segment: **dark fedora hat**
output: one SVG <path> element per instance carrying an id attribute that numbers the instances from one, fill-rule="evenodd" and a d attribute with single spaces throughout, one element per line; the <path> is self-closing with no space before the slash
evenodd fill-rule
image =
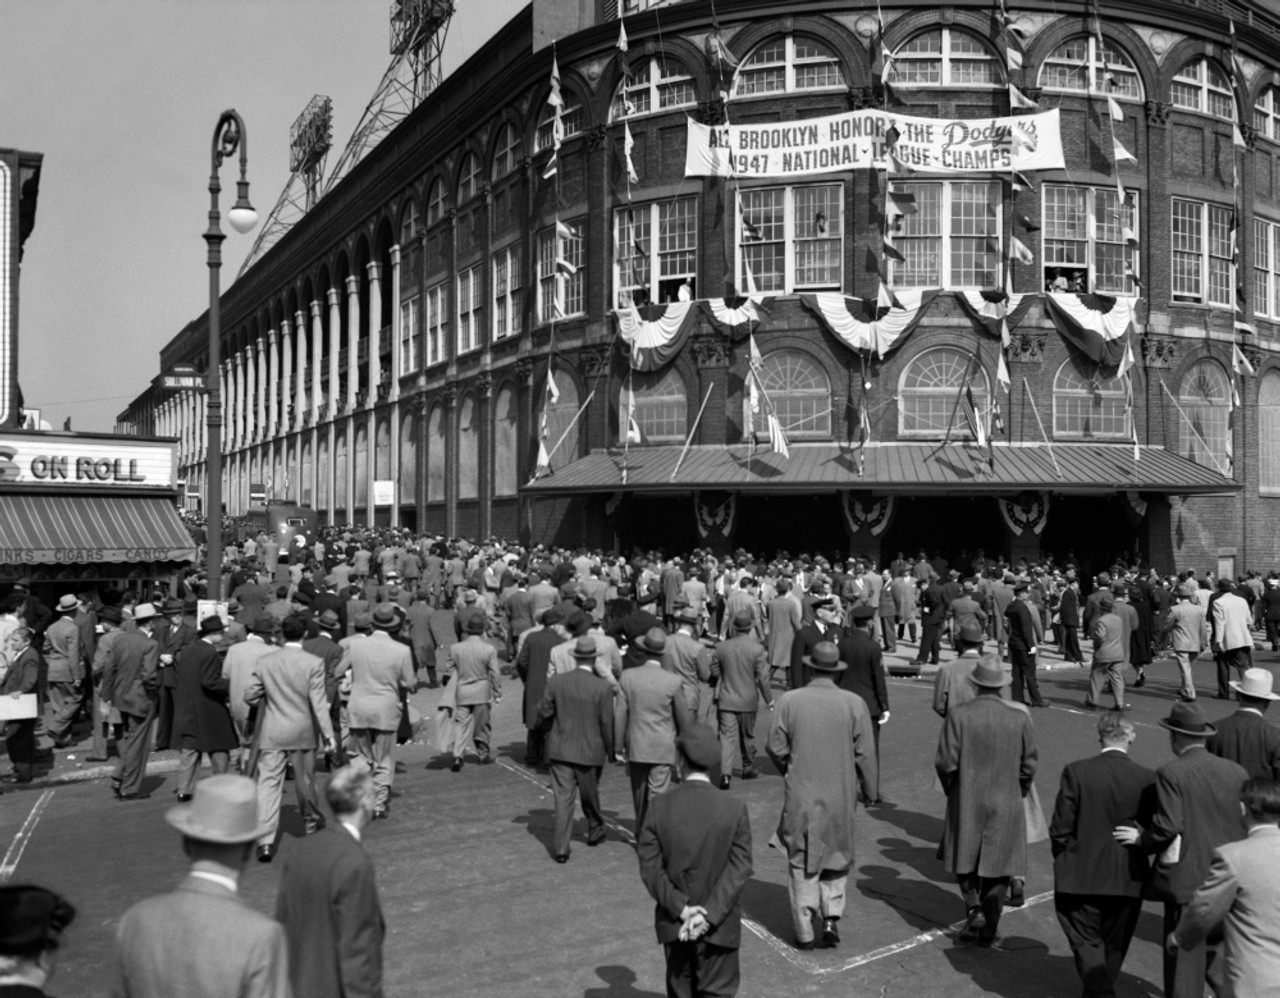
<path id="1" fill-rule="evenodd" d="M 1189 703 L 1175 702 L 1172 707 L 1169 716 L 1159 721 L 1162 726 L 1169 730 L 1189 736 L 1207 738 L 1216 733 L 1216 727 L 1205 721 L 1197 703 Z"/>
<path id="2" fill-rule="evenodd" d="M 199 629 L 201 635 L 205 635 L 213 633 L 221 633 L 224 629 L 224 623 L 221 617 L 215 613 L 201 620 Z"/>
<path id="3" fill-rule="evenodd" d="M 744 610 L 736 613 L 733 618 L 732 623 L 735 631 L 743 632 L 751 630 L 754 626 L 753 615 L 748 611 Z"/>
<path id="4" fill-rule="evenodd" d="M 275 617 L 269 614 L 260 614 L 253 619 L 250 626 L 251 632 L 258 635 L 273 635 L 278 627 L 277 621 Z"/>
<path id="5" fill-rule="evenodd" d="M 847 664 L 840 660 L 838 650 L 835 644 L 827 641 L 816 643 L 810 655 L 804 657 L 804 663 L 814 670 L 828 672 L 837 672 L 847 670 Z"/>
<path id="6" fill-rule="evenodd" d="M 373 611 L 372 620 L 373 626 L 380 629 L 390 630 L 400 626 L 400 620 L 390 604 L 381 604 Z"/>
<path id="7" fill-rule="evenodd" d="M 317 623 L 320 628 L 327 630 L 340 626 L 341 621 L 336 611 L 331 608 L 326 608 L 317 619 Z"/>
<path id="8" fill-rule="evenodd" d="M 651 655 L 661 656 L 665 651 L 667 636 L 661 627 L 651 627 L 645 634 L 641 636 L 638 643 L 643 650 Z"/>
<path id="9" fill-rule="evenodd" d="M 1011 683 L 1011 679 L 1000 665 L 993 658 L 991 662 L 980 660 L 969 677 L 975 685 L 986 688 L 1001 688 Z"/>

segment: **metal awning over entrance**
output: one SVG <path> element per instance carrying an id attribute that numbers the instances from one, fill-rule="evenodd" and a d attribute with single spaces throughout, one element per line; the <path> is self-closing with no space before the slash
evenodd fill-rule
<path id="1" fill-rule="evenodd" d="M 197 559 L 197 548 L 178 516 L 172 498 L 143 496 L 33 495 L 0 494 L 0 564 L 53 564 L 191 562 Z"/>
<path id="2" fill-rule="evenodd" d="M 625 457 L 626 484 L 623 480 L 624 458 L 622 451 L 596 451 L 525 486 L 521 491 L 530 496 L 620 491 L 653 493 L 711 489 L 765 493 L 804 493 L 853 489 L 888 495 L 955 494 L 1005 494 L 1027 491 L 1083 496 L 1126 491 L 1189 495 L 1232 494 L 1242 490 L 1240 482 L 1159 447 L 1141 446 L 1139 460 L 1134 459 L 1133 444 L 1065 443 L 1052 446 L 996 444 L 989 465 L 986 451 L 970 444 L 886 443 L 868 445 L 860 462 L 860 448 L 840 445 L 792 443 L 789 458 L 758 449 L 751 456 L 746 445 L 692 446 L 672 481 L 681 450 L 680 446 L 631 448 Z"/>

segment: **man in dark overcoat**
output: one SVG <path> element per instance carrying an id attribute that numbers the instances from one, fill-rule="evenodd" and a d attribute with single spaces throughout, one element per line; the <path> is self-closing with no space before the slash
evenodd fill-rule
<path id="1" fill-rule="evenodd" d="M 843 639 L 837 644 L 841 660 L 849 667 L 838 675 L 838 685 L 860 696 L 867 705 L 871 720 L 878 774 L 880 767 L 880 726 L 889 719 L 889 704 L 882 649 L 872 634 L 875 612 L 873 607 L 855 606 L 851 612 L 853 625 Z M 880 803 L 878 780 L 869 803 Z"/>
<path id="2" fill-rule="evenodd" d="M 844 636 L 844 630 L 838 623 L 842 614 L 831 597 L 825 597 L 814 602 L 815 619 L 803 625 L 796 634 L 791 649 L 789 680 L 791 690 L 807 687 L 810 678 L 808 663 L 815 645 L 825 641 L 837 645 Z"/>
<path id="3" fill-rule="evenodd" d="M 935 577 L 921 593 L 919 602 L 922 627 L 922 636 L 916 664 L 920 665 L 929 664 L 938 665 L 940 661 L 941 633 L 946 617 L 948 605 L 944 588 Z"/>
<path id="4" fill-rule="evenodd" d="M 564 615 L 558 607 L 552 607 L 544 612 L 542 627 L 528 633 L 521 644 L 516 660 L 516 670 L 523 683 L 522 712 L 527 731 L 525 763 L 529 766 L 545 765 L 546 729 L 540 721 L 538 714 L 550 669 L 551 651 L 566 640 L 566 634 L 560 625 Z"/>
<path id="5" fill-rule="evenodd" d="M 177 783 L 178 800 L 184 803 L 192 799 L 202 754 L 208 754 L 212 771 L 216 775 L 228 772 L 231 751 L 239 746 L 239 740 L 229 710 L 229 680 L 223 677 L 222 660 L 216 648 L 224 629 L 223 620 L 214 614 L 201 621 L 199 641 L 184 646 L 172 668 L 175 675 L 173 739 L 179 751 L 179 767 Z"/>

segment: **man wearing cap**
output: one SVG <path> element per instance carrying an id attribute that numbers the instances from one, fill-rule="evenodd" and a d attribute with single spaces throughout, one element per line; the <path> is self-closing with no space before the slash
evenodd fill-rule
<path id="1" fill-rule="evenodd" d="M 306 631 L 306 622 L 298 617 L 289 617 L 280 625 L 285 645 L 259 658 L 243 698 L 249 706 L 260 704 L 255 739 L 259 751 L 257 770 L 259 817 L 263 827 L 257 851 L 260 862 L 270 862 L 275 855 L 275 843 L 286 766 L 293 766 L 298 809 L 308 834 L 325 826 L 314 782 L 316 731 L 320 731 L 326 751 L 333 751 L 334 739 L 325 692 L 323 660 L 304 651 L 301 643 Z"/>
<path id="2" fill-rule="evenodd" d="M 1091 664 L 1090 691 L 1083 705 L 1090 710 L 1098 709 L 1104 682 L 1108 682 L 1115 701 L 1115 709 L 1123 712 L 1132 708 L 1124 700 L 1125 681 L 1122 669 L 1128 653 L 1123 621 L 1114 611 L 1115 604 L 1113 595 L 1108 591 L 1101 593 L 1096 604 L 1096 613 L 1092 622 L 1093 659 Z"/>
<path id="3" fill-rule="evenodd" d="M 878 782 L 870 715 L 863 699 L 837 686 L 836 673 L 846 670 L 835 644 L 825 640 L 816 644 L 806 664 L 812 677 L 805 687 L 784 692 L 774 708 L 766 751 L 784 777 L 785 793 L 783 810 L 770 845 L 787 851 L 789 871 L 789 894 L 797 948 L 812 949 L 815 944 L 814 918 L 821 916 L 823 946 L 839 944 L 838 922 L 843 913 L 848 874 L 854 863 L 854 822 L 858 786 L 866 800 L 873 799 Z"/>
<path id="4" fill-rule="evenodd" d="M 823 641 L 836 645 L 844 636 L 844 631 L 838 622 L 843 615 L 830 596 L 814 603 L 815 619 L 810 623 L 803 625 L 797 633 L 792 645 L 789 678 L 789 689 L 799 689 L 806 686 L 810 678 L 807 665 L 813 648 Z"/>
<path id="5" fill-rule="evenodd" d="M 665 955 L 668 995 L 736 996 L 740 982 L 739 951 L 741 932 L 740 895 L 753 874 L 750 823 L 745 803 L 731 795 L 715 793 L 708 774 L 719 762 L 719 748 L 714 731 L 699 724 L 676 740 L 685 782 L 653 802 L 640 829 L 636 845 L 642 881 L 655 901 L 655 929 Z"/>
<path id="6" fill-rule="evenodd" d="M 1219 699 L 1230 699 L 1228 682 L 1231 668 L 1237 669 L 1237 679 L 1252 665 L 1253 637 L 1250 628 L 1251 617 L 1247 602 L 1235 592 L 1230 579 L 1223 578 L 1218 581 L 1219 591 L 1211 602 L 1211 644 L 1217 666 L 1218 694 Z"/>
<path id="7" fill-rule="evenodd" d="M 1026 708 L 1012 709 L 1000 699 L 1000 692 L 1010 681 L 994 656 L 986 656 L 975 668 L 969 680 L 978 690 L 974 699 L 949 709 L 938 742 L 934 766 L 947 798 L 945 821 L 939 854 L 948 872 L 956 876 L 966 908 L 966 921 L 956 939 L 990 946 L 994 942 L 1011 879 L 1024 875 L 1026 868 L 1026 820 L 1022 798 L 1030 794 L 1038 760 L 1032 723 Z"/>
<path id="8" fill-rule="evenodd" d="M 1083 665 L 1084 661 L 1079 641 L 1080 609 L 1078 581 L 1073 577 L 1067 579 L 1061 592 L 1058 610 L 1060 628 L 1062 639 L 1062 653 L 1065 661 L 1078 665 Z"/>
<path id="9" fill-rule="evenodd" d="M 1179 584 L 1175 592 L 1177 601 L 1170 607 L 1168 616 L 1161 628 L 1161 637 L 1167 638 L 1178 664 L 1180 677 L 1179 696 L 1183 702 L 1195 702 L 1196 692 L 1193 674 L 1193 663 L 1203 650 L 1204 612 L 1195 598 L 1195 585 L 1185 582 Z"/>
<path id="10" fill-rule="evenodd" d="M 676 737 L 691 727 L 693 722 L 680 678 L 662 667 L 662 659 L 668 639 L 659 627 L 640 638 L 648 658 L 644 665 L 624 672 L 619 681 L 618 695 L 614 697 L 616 754 L 625 753 L 635 809 L 637 833 L 643 824 L 646 811 L 652 799 L 668 791 L 675 781 Z"/>
<path id="11" fill-rule="evenodd" d="M 538 714 L 540 724 L 550 725 L 547 747 L 555 810 L 553 855 L 557 862 L 564 863 L 569 859 L 575 800 L 579 789 L 588 826 L 587 845 L 596 846 L 603 842 L 607 834 L 599 804 L 598 784 L 604 763 L 615 759 L 613 697 L 611 685 L 597 675 L 594 668 L 597 652 L 594 638 L 587 636 L 577 639 L 574 652 L 579 667 L 570 672 L 553 675 L 548 679 Z"/>
<path id="12" fill-rule="evenodd" d="M 51 710 L 46 729 L 57 749 L 73 745 L 72 724 L 81 706 L 82 696 L 80 687 L 84 674 L 83 657 L 79 630 L 73 619 L 79 608 L 79 602 L 73 594 L 68 593 L 61 597 L 55 607 L 56 618 L 44 632 L 43 655 L 46 665 L 46 684 Z"/>
<path id="13" fill-rule="evenodd" d="M 61 943 L 62 934 L 74 919 L 76 912 L 72 905 L 53 892 L 34 885 L 0 886 L 0 996 L 7 998 L 41 998 L 46 994 L 44 987 L 54 972 L 55 954 Z"/>
<path id="14" fill-rule="evenodd" d="M 1169 716 L 1158 722 L 1169 731 L 1170 745 L 1175 758 L 1156 770 L 1156 811 L 1144 830 L 1125 823 L 1112 831 L 1116 841 L 1156 857 L 1147 896 L 1164 902 L 1164 936 L 1175 931 L 1183 912 L 1208 874 L 1214 849 L 1242 838 L 1239 807 L 1240 791 L 1249 774 L 1238 764 L 1209 754 L 1205 744 L 1217 729 L 1205 721 L 1197 703 L 1174 702 Z M 1164 998 L 1202 998 L 1206 982 L 1221 995 L 1216 943 L 1201 942 L 1185 950 L 1164 951 Z"/>
<path id="15" fill-rule="evenodd" d="M 165 820 L 183 836 L 183 852 L 193 862 L 188 876 L 173 892 L 143 900 L 126 911 L 117 928 L 115 954 L 108 993 L 113 998 L 173 998 L 198 995 L 204 998 L 280 998 L 290 997 L 286 936 L 281 925 L 245 904 L 238 895 L 238 883 L 255 841 L 266 829 L 259 823 L 255 786 L 249 778 L 232 775 L 217 775 L 198 783 L 193 802 L 172 807 Z"/>
<path id="16" fill-rule="evenodd" d="M 256 776 L 256 751 L 251 749 L 251 743 L 254 739 L 257 713 L 244 699 L 260 658 L 276 650 L 274 641 L 277 624 L 274 618 L 264 613 L 253 619 L 246 640 L 228 646 L 221 671 L 228 684 L 228 703 L 239 746 L 242 751 L 239 761 L 240 771 L 245 775 Z"/>
<path id="17" fill-rule="evenodd" d="M 177 680 L 174 692 L 174 743 L 180 751 L 177 790 L 179 801 L 190 801 L 195 787 L 201 755 L 208 754 L 214 775 L 228 772 L 231 751 L 238 747 L 239 741 L 228 707 L 230 683 L 223 676 L 223 665 L 217 649 L 224 627 L 221 618 L 215 614 L 205 618 L 200 624 L 200 639 L 182 650 L 172 668 Z"/>
<path id="18" fill-rule="evenodd" d="M 348 703 L 350 740 L 355 752 L 371 769 L 376 789 L 375 817 L 385 818 L 389 811 L 389 799 L 395 771 L 394 749 L 405 698 L 416 685 L 411 648 L 391 638 L 391 631 L 399 626 L 399 619 L 389 605 L 382 605 L 374 612 L 371 619 L 372 631 L 368 638 L 350 640 L 338 669 L 339 678 L 351 671 L 351 690 Z"/>
<path id="19" fill-rule="evenodd" d="M 468 748 L 475 753 L 481 765 L 493 762 L 490 750 L 490 705 L 500 701 L 501 678 L 496 648 L 484 638 L 485 620 L 481 615 L 473 615 L 465 621 L 466 638 L 451 645 L 445 669 L 445 681 L 454 680 L 453 755 L 452 772 L 461 771 Z"/>
<path id="20" fill-rule="evenodd" d="M 945 623 L 948 604 L 946 600 L 944 587 L 935 576 L 921 592 L 919 602 L 922 632 L 919 650 L 915 664 L 922 666 L 926 664 L 940 665 L 941 632 Z"/>
<path id="21" fill-rule="evenodd" d="M 1005 612 L 1007 627 L 1007 639 L 1012 667 L 1012 700 L 1017 703 L 1024 703 L 1024 684 L 1031 701 L 1030 705 L 1038 708 L 1049 707 L 1048 702 L 1041 696 L 1036 675 L 1038 645 L 1037 640 L 1038 629 L 1035 615 L 1030 605 L 1030 593 L 1028 583 L 1020 582 L 1014 588 L 1014 599 Z"/>
<path id="22" fill-rule="evenodd" d="M 124 737 L 118 747 L 120 757 L 112 780 L 112 789 L 121 800 L 147 799 L 150 795 L 141 790 L 150 748 L 158 696 L 160 647 L 152 636 L 157 614 L 154 604 L 144 602 L 134 609 L 135 630 L 123 633 L 110 648 L 103 670 L 102 696 L 120 712 Z"/>
<path id="23" fill-rule="evenodd" d="M 984 635 L 975 622 L 970 622 L 959 629 L 956 638 L 957 657 L 949 662 L 941 664 L 935 674 L 934 694 L 932 708 L 944 720 L 950 709 L 960 703 L 970 701 L 976 694 L 976 688 L 970 680 L 973 670 L 982 658 L 985 641 Z"/>
<path id="24" fill-rule="evenodd" d="M 755 763 L 754 728 L 761 695 L 769 709 L 773 708 L 768 659 L 763 646 L 753 633 L 755 620 L 748 611 L 738 611 L 731 620 L 733 636 L 717 645 L 710 657 L 711 682 L 715 685 L 718 730 L 721 743 L 721 762 L 720 789 L 728 789 L 736 759 L 742 779 L 752 779 L 760 775 Z"/>
<path id="25" fill-rule="evenodd" d="M 1249 668 L 1241 680 L 1231 680 L 1229 686 L 1236 692 L 1240 705 L 1236 712 L 1218 721 L 1216 733 L 1207 741 L 1207 750 L 1216 756 L 1236 762 L 1253 778 L 1280 780 L 1280 728 L 1266 721 L 1264 715 L 1271 702 L 1280 698 L 1272 689 L 1273 683 L 1271 674 L 1266 668 Z"/>
<path id="26" fill-rule="evenodd" d="M 851 611 L 852 627 L 837 645 L 841 660 L 848 668 L 839 674 L 837 682 L 840 687 L 856 694 L 866 703 L 871 720 L 878 775 L 880 771 L 880 726 L 888 721 L 890 714 L 886 680 L 883 664 L 883 652 L 873 635 L 875 607 L 857 605 Z M 867 802 L 881 803 L 880 789 L 877 781 Z"/>

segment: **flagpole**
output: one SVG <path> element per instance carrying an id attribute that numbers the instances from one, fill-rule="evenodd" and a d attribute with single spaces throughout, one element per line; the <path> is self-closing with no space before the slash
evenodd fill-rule
<path id="1" fill-rule="evenodd" d="M 594 391 L 592 391 L 574 416 L 570 423 L 562 433 L 554 446 L 548 454 L 548 460 L 554 456 L 560 446 L 574 427 L 594 397 Z"/>
<path id="2" fill-rule="evenodd" d="M 631 423 L 634 404 L 633 385 L 633 369 L 629 367 L 627 385 L 626 424 L 623 428 L 624 442 L 624 456 L 622 474 L 622 485 L 628 484 L 628 464 Z"/>
<path id="3" fill-rule="evenodd" d="M 1182 408 L 1175 396 L 1170 391 L 1166 383 L 1162 379 L 1161 384 L 1164 391 L 1192 432 L 1204 447 L 1206 452 L 1213 461 L 1215 466 L 1224 477 L 1230 477 L 1229 473 L 1222 468 L 1210 447 Z"/>
<path id="4" fill-rule="evenodd" d="M 1062 473 L 1052 449 L 1052 443 L 1049 438 L 1025 376 L 1023 378 L 1024 388 L 1034 414 L 1048 453 L 1059 478 L 1063 477 Z"/>
<path id="5" fill-rule="evenodd" d="M 705 409 L 709 401 L 710 395 L 714 387 L 714 381 L 709 385 L 703 400 L 675 467 L 672 472 L 669 481 L 674 482 L 690 447 Z"/>

